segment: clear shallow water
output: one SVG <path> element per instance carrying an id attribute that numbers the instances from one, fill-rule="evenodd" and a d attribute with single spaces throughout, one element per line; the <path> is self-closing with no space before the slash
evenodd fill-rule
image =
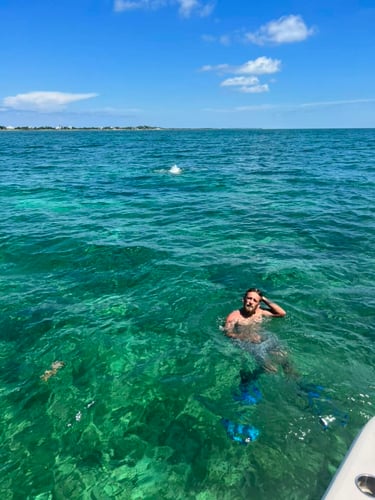
<path id="1" fill-rule="evenodd" d="M 78 132 L 5 132 L 0 134 L 0 210 L 0 344 L 1 498 L 176 499 L 320 499 L 353 438 L 374 412 L 374 319 L 375 223 L 373 198 L 375 189 L 374 130 Z M 232 398 L 239 384 L 239 369 L 255 367 L 251 356 L 225 337 L 220 329 L 226 315 L 241 304 L 241 293 L 250 286 L 258 286 L 288 311 L 287 317 L 266 322 L 262 328 L 284 342 L 303 381 L 322 385 L 337 407 L 350 416 L 347 427 L 331 426 L 325 433 L 294 381 L 280 374 L 260 376 L 259 384 L 264 398 L 255 406 L 247 407 Z M 220 422 L 222 417 L 259 427 L 259 440 L 244 447 L 230 440 Z M 39 378 L 54 360 L 63 360 L 67 365 L 45 383 Z M 168 172 L 174 164 L 181 168 L 180 176 Z"/>

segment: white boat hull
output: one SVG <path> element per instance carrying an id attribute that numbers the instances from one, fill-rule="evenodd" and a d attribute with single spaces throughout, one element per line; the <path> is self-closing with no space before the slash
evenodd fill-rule
<path id="1" fill-rule="evenodd" d="M 331 482 L 323 498 L 325 500 L 365 500 L 371 498 L 375 498 L 375 417 L 373 417 L 364 427 L 352 444 L 349 450 Z"/>

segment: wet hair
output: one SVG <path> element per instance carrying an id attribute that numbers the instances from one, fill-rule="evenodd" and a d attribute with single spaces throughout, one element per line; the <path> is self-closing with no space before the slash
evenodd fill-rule
<path id="1" fill-rule="evenodd" d="M 245 298 L 248 293 L 253 292 L 257 293 L 261 298 L 263 296 L 263 292 L 260 289 L 256 288 L 250 288 L 245 292 L 244 297 Z"/>

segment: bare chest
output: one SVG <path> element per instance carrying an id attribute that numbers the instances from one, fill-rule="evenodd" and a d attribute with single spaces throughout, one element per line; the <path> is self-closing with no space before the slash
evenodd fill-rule
<path id="1" fill-rule="evenodd" d="M 248 317 L 248 318 L 241 315 L 239 315 L 236 319 L 235 325 L 239 327 L 243 326 L 247 326 L 255 324 L 260 324 L 258 323 L 262 322 L 263 317 L 261 313 L 257 313 L 255 314 Z"/>

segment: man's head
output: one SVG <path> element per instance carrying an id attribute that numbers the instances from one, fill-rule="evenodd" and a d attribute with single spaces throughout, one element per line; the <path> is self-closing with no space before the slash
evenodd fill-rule
<path id="1" fill-rule="evenodd" d="M 262 299 L 262 293 L 259 289 L 255 288 L 249 288 L 245 293 L 243 299 L 243 309 L 246 313 L 250 315 L 255 313 L 257 310 L 259 306 Z"/>

